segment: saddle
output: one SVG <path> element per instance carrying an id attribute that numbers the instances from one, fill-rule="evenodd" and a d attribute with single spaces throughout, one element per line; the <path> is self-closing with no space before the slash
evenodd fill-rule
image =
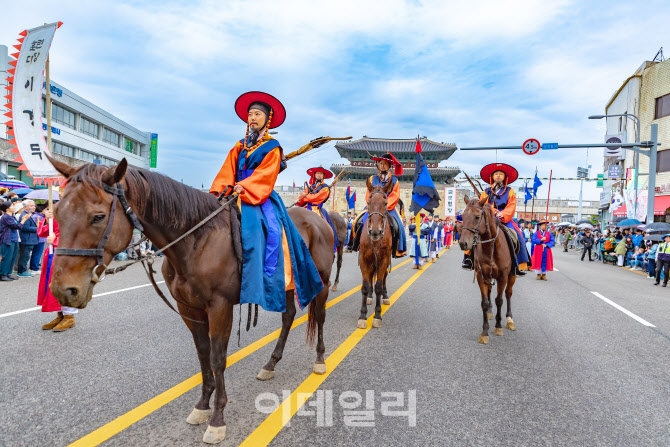
<path id="1" fill-rule="evenodd" d="M 498 224 L 503 231 L 505 235 L 507 241 L 514 258 L 519 254 L 521 247 L 517 234 L 515 230 L 506 226 L 500 221 L 498 221 Z"/>

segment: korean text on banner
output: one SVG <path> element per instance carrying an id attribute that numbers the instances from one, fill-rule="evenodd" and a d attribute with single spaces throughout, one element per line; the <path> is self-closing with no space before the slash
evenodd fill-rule
<path id="1" fill-rule="evenodd" d="M 27 31 L 19 53 L 12 85 L 12 92 L 11 115 L 15 142 L 24 165 L 19 169 L 27 170 L 35 178 L 52 178 L 61 177 L 44 154 L 50 154 L 43 132 L 42 113 L 42 87 L 45 81 L 44 75 L 48 54 L 54 35 L 60 23 L 53 23 L 32 29 Z"/>
<path id="2" fill-rule="evenodd" d="M 156 133 L 152 133 L 151 135 L 150 156 L 150 168 L 156 168 L 157 166 L 157 139 L 158 135 Z"/>
<path id="3" fill-rule="evenodd" d="M 456 205 L 457 195 L 455 187 L 445 187 L 444 192 L 445 196 L 444 205 L 444 217 L 455 217 L 456 213 Z"/>

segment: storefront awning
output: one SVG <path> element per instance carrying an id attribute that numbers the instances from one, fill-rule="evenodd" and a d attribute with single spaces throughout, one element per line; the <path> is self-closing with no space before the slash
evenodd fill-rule
<path id="1" fill-rule="evenodd" d="M 670 194 L 665 196 L 656 196 L 654 205 L 654 215 L 664 215 L 666 210 L 666 209 L 670 208 Z M 627 209 L 625 204 L 617 209 L 612 213 L 615 216 L 627 216 Z"/>

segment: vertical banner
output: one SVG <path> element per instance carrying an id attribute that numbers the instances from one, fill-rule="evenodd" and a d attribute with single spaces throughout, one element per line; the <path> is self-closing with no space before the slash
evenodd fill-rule
<path id="1" fill-rule="evenodd" d="M 444 206 L 444 217 L 455 217 L 456 213 L 456 187 L 444 187 L 444 195 L 445 199 Z"/>
<path id="2" fill-rule="evenodd" d="M 11 110 L 4 115 L 10 118 L 7 134 L 14 137 L 8 142 L 17 147 L 11 150 L 18 155 L 15 161 L 23 162 L 19 170 L 27 170 L 32 177 L 39 178 L 55 179 L 61 177 L 44 154 L 50 154 L 43 132 L 42 113 L 42 87 L 45 81 L 44 76 L 45 68 L 50 47 L 56 30 L 63 23 L 59 22 L 46 25 L 22 32 L 19 40 L 20 44 L 13 47 L 20 51 L 11 55 L 18 60 L 9 62 L 14 68 L 7 71 L 14 75 L 8 79 L 9 84 L 6 88 L 11 92 L 11 102 L 6 106 Z"/>
<path id="3" fill-rule="evenodd" d="M 157 166 L 157 136 L 159 136 L 155 133 L 151 134 L 150 157 L 150 168 L 156 168 Z M 295 181 L 293 184 L 293 188 L 295 191 Z"/>

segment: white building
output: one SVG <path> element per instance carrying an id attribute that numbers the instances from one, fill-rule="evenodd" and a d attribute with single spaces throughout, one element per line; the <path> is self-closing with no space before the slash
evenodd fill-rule
<path id="1" fill-rule="evenodd" d="M 156 134 L 142 131 L 136 128 L 51 80 L 52 120 L 52 151 L 69 159 L 75 164 L 90 162 L 105 165 L 117 164 L 124 156 L 131 165 L 143 168 L 155 167 L 156 153 L 157 149 L 154 145 L 153 164 L 151 151 L 152 135 L 157 138 Z M 16 170 L 20 163 L 13 163 L 13 156 L 6 156 L 0 153 L 0 171 L 13 176 L 31 186 L 33 181 L 25 172 Z M 9 76 L 6 70 L 11 67 L 9 63 L 8 47 L 0 45 L 0 88 L 4 92 L 5 79 Z M 46 136 L 46 86 L 43 84 L 43 128 Z M 0 124 L 0 136 L 7 138 L 5 126 Z M 0 116 L 8 110 L 0 106 Z"/>

